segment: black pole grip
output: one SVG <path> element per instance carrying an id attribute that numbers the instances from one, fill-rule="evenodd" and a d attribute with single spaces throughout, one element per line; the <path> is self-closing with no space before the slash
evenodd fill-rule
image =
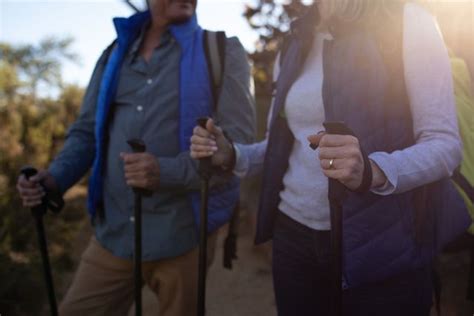
<path id="1" fill-rule="evenodd" d="M 32 215 L 35 217 L 40 217 L 44 215 L 46 213 L 47 209 L 47 199 L 45 195 L 42 199 L 42 203 L 41 204 L 31 208 Z M 34 168 L 30 166 L 26 166 L 21 169 L 20 173 L 24 175 L 27 181 L 38 173 L 37 169 Z"/>
<path id="2" fill-rule="evenodd" d="M 207 121 L 211 118 L 207 117 L 202 117 L 197 119 L 197 124 L 201 127 L 205 129 L 206 129 L 206 127 Z"/>
<path id="3" fill-rule="evenodd" d="M 31 177 L 32 177 L 38 173 L 37 169 L 34 168 L 30 166 L 26 166 L 22 168 L 20 172 L 25 176 L 28 181 Z"/>
<path id="4" fill-rule="evenodd" d="M 62 194 L 57 190 L 51 190 L 45 186 L 41 181 L 40 184 L 46 193 L 42 200 L 42 205 L 32 208 L 32 212 L 37 212 L 43 215 L 47 212 L 47 209 L 49 209 L 54 213 L 59 213 L 63 208 L 65 203 L 63 199 Z M 27 180 L 38 173 L 37 169 L 30 166 L 26 166 L 21 169 L 20 173 L 24 175 Z"/>
<path id="5" fill-rule="evenodd" d="M 205 157 L 207 158 L 203 158 L 199 159 L 199 167 L 198 171 L 200 176 L 203 178 L 210 179 L 212 172 L 212 161 L 211 157 Z M 208 117 L 202 117 L 197 119 L 197 124 L 201 127 L 205 129 L 206 129 L 206 124 L 209 119 Z"/>
<path id="6" fill-rule="evenodd" d="M 146 145 L 142 140 L 138 139 L 128 139 L 127 142 L 131 148 L 134 154 L 135 153 L 141 153 L 146 152 Z M 143 196 L 148 196 L 152 193 L 151 192 L 145 189 L 137 188 L 133 188 L 133 189 L 135 193 L 139 193 Z"/>
<path id="7" fill-rule="evenodd" d="M 131 147 L 133 152 L 136 153 L 142 153 L 146 151 L 146 146 L 144 142 L 142 140 L 138 139 L 130 139 L 126 141 L 130 146 Z"/>

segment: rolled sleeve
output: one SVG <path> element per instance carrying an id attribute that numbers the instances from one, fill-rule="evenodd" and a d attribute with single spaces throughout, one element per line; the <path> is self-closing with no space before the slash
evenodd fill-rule
<path id="1" fill-rule="evenodd" d="M 65 192 L 85 175 L 92 165 L 95 155 L 95 125 L 96 105 L 102 74 L 107 58 L 107 54 L 103 53 L 97 63 L 85 93 L 78 119 L 74 123 L 68 131 L 63 148 L 50 165 L 48 170 L 55 180 L 61 192 Z"/>
<path id="2" fill-rule="evenodd" d="M 190 157 L 189 152 L 184 152 L 175 157 L 159 157 L 158 161 L 160 169 L 160 188 L 175 189 L 198 190 L 200 187 L 200 183 L 198 173 L 198 163 Z"/>

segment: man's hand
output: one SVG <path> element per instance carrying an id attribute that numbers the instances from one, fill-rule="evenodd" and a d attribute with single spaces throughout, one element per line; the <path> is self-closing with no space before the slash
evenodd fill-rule
<path id="1" fill-rule="evenodd" d="M 224 135 L 222 129 L 214 124 L 214 120 L 209 119 L 206 124 L 206 129 L 199 126 L 196 126 L 193 131 L 193 135 L 191 138 L 190 154 L 193 159 L 198 159 L 212 156 L 212 165 L 221 167 L 230 165 L 232 161 L 234 152 L 231 145 Z"/>
<path id="2" fill-rule="evenodd" d="M 359 142 L 356 137 L 348 135 L 333 135 L 323 133 L 315 135 L 309 135 L 308 140 L 311 144 L 319 146 L 319 161 L 324 174 L 328 177 L 339 181 L 351 190 L 356 190 L 362 184 L 364 169 L 364 162 Z M 387 180 L 383 172 L 374 162 L 370 161 L 372 169 L 373 178 L 371 188 L 383 185 Z"/>
<path id="3" fill-rule="evenodd" d="M 121 153 L 120 156 L 124 163 L 124 171 L 126 184 L 134 188 L 140 188 L 152 191 L 157 191 L 159 186 L 160 170 L 158 160 L 151 154 L 146 152 L 144 153 Z"/>
<path id="4" fill-rule="evenodd" d="M 40 185 L 41 181 L 48 189 L 54 190 L 57 188 L 56 183 L 53 177 L 49 172 L 45 170 L 40 170 L 36 175 L 31 177 L 27 180 L 23 174 L 18 177 L 17 183 L 16 187 L 18 191 L 24 207 L 34 207 L 42 203 L 42 199 L 46 193 L 42 186 Z"/>

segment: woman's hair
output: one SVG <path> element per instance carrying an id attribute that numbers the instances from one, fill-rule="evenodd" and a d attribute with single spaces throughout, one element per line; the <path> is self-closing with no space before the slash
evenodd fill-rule
<path id="1" fill-rule="evenodd" d="M 330 21 L 342 23 L 361 23 L 365 24 L 378 19 L 389 16 L 394 5 L 399 5 L 409 1 L 410 0 L 326 0 L 327 9 L 326 13 Z M 419 2 L 419 0 L 414 2 Z"/>

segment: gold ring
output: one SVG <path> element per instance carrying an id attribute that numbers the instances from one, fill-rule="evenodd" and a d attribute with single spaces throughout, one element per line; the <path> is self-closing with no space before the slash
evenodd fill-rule
<path id="1" fill-rule="evenodd" d="M 333 169 L 334 161 L 334 159 L 330 159 L 329 164 L 329 169 Z"/>

